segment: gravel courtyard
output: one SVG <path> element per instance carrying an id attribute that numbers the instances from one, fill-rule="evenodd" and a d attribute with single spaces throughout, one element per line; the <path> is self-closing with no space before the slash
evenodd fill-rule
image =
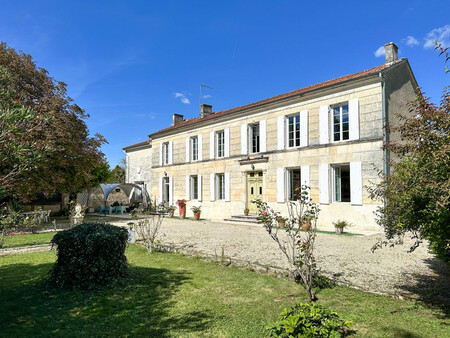
<path id="1" fill-rule="evenodd" d="M 435 298 L 440 302 L 447 303 L 450 296 L 450 268 L 429 254 L 424 244 L 412 253 L 408 253 L 408 240 L 403 246 L 391 247 L 385 247 L 372 253 L 370 249 L 381 235 L 359 236 L 346 236 L 330 234 L 318 233 L 316 241 L 316 255 L 319 267 L 326 275 L 335 277 L 341 283 L 347 284 L 368 291 L 421 298 Z M 164 244 L 172 244 L 176 246 L 190 248 L 202 253 L 221 256 L 223 250 L 226 257 L 260 263 L 266 265 L 285 268 L 289 267 L 284 256 L 262 226 L 225 223 L 219 222 L 183 220 L 164 218 L 159 239 Z"/>

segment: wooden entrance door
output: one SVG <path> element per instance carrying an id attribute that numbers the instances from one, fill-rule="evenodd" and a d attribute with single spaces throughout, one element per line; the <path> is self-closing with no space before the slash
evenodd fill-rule
<path id="1" fill-rule="evenodd" d="M 257 214 L 257 209 L 256 204 L 252 203 L 253 200 L 258 199 L 262 199 L 263 195 L 263 171 L 257 172 L 247 172 L 247 206 L 250 214 Z"/>

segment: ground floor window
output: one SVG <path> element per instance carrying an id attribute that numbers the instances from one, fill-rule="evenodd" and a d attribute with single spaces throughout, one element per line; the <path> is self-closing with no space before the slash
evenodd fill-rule
<path id="1" fill-rule="evenodd" d="M 216 199 L 219 200 L 224 200 L 225 198 L 225 176 L 222 172 L 222 174 L 216 174 Z"/>
<path id="2" fill-rule="evenodd" d="M 190 196 L 192 200 L 197 200 L 199 196 L 198 195 L 198 176 L 196 175 L 194 175 L 190 177 L 190 186 L 191 196 Z"/>
<path id="3" fill-rule="evenodd" d="M 170 186 L 169 179 L 168 177 L 164 177 L 163 180 L 163 202 L 164 204 L 168 204 L 170 200 Z"/>
<path id="4" fill-rule="evenodd" d="M 333 196 L 335 202 L 351 202 L 350 185 L 350 165 L 348 164 L 346 165 L 340 165 L 332 167 L 333 179 Z"/>
<path id="5" fill-rule="evenodd" d="M 300 196 L 300 191 L 299 187 L 301 186 L 301 173 L 300 168 L 293 168 L 291 169 L 287 169 L 287 196 L 288 200 L 298 200 Z"/>

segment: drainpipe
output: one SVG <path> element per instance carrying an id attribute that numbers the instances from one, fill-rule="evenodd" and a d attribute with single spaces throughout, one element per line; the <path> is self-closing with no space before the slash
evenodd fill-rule
<path id="1" fill-rule="evenodd" d="M 387 121 L 386 101 L 385 88 L 385 79 L 382 73 L 380 71 L 379 76 L 382 86 L 382 108 L 383 130 L 383 145 L 386 145 L 388 140 Z M 385 177 L 388 173 L 388 152 L 386 148 L 384 146 L 383 153 L 383 173 Z"/>

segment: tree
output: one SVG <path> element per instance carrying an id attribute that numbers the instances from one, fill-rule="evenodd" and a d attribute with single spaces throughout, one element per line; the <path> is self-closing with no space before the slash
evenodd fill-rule
<path id="1" fill-rule="evenodd" d="M 117 166 L 111 171 L 111 176 L 109 180 L 110 183 L 125 183 L 125 169 L 119 165 L 115 165 Z"/>
<path id="2" fill-rule="evenodd" d="M 415 244 L 410 248 L 411 252 L 420 245 L 424 238 L 428 240 L 431 251 L 446 262 L 450 262 L 450 92 L 446 87 L 439 106 L 434 104 L 420 91 L 415 101 L 410 104 L 411 117 L 401 117 L 404 123 L 394 130 L 400 134 L 400 142 L 396 143 L 386 144 L 385 147 L 398 158 L 391 166 L 391 173 L 383 177 L 381 183 L 371 190 L 372 197 L 380 197 L 386 202 L 378 211 L 377 221 L 384 229 L 387 241 L 378 242 L 375 248 L 383 244 L 401 242 L 404 235 L 411 232 Z M 449 59 L 447 51 L 439 46 L 441 54 L 446 54 L 446 60 Z"/>
<path id="3" fill-rule="evenodd" d="M 92 171 L 103 162 L 104 156 L 99 148 L 106 140 L 100 135 L 90 136 L 84 120 L 89 116 L 67 95 L 66 84 L 50 77 L 45 69 L 37 67 L 31 56 L 8 47 L 5 43 L 0 43 L 0 148 L 0 160 L 2 164 L 0 171 L 0 190 L 4 196 L 8 195 L 23 200 L 31 199 L 37 192 L 49 195 L 56 192 L 65 193 L 76 193 L 91 185 Z"/>

